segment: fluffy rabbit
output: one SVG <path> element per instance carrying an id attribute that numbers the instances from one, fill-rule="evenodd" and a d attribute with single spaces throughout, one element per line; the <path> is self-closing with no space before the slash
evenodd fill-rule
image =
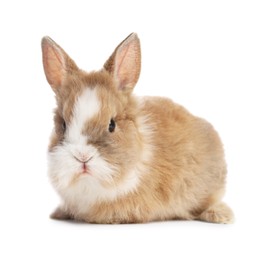
<path id="1" fill-rule="evenodd" d="M 101 70 L 88 73 L 80 69 L 58 44 L 48 37 L 42 39 L 43 64 L 46 77 L 56 96 L 57 106 L 54 117 L 55 128 L 50 141 L 48 157 L 49 163 L 48 175 L 54 187 L 62 199 L 62 203 L 50 217 L 57 219 L 71 219 L 93 223 L 138 223 L 173 219 L 196 220 L 218 223 L 229 223 L 233 221 L 233 214 L 231 209 L 221 201 L 224 192 L 226 169 L 222 144 L 216 131 L 208 122 L 193 115 L 181 106 L 166 98 L 154 97 L 137 97 L 131 94 L 139 78 L 141 63 L 140 41 L 137 35 L 133 33 L 120 43 Z"/>

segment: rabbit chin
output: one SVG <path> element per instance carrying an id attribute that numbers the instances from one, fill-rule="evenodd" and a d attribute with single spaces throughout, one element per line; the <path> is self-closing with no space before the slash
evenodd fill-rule
<path id="1" fill-rule="evenodd" d="M 119 170 L 112 166 L 99 155 L 96 153 L 93 159 L 87 163 L 87 172 L 83 174 L 83 166 L 71 156 L 65 147 L 61 146 L 56 148 L 48 154 L 48 175 L 54 187 L 61 197 L 65 206 L 77 208 L 79 213 L 84 213 L 90 209 L 96 202 L 107 201 L 111 201 L 130 192 L 135 191 L 138 186 L 139 182 L 137 171 L 142 169 L 136 167 L 125 176 L 122 180 L 118 181 L 118 175 L 121 174 Z"/>

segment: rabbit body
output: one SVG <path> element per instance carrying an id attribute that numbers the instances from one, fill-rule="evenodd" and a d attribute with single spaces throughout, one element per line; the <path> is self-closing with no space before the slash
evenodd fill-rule
<path id="1" fill-rule="evenodd" d="M 232 210 L 221 200 L 225 190 L 226 170 L 223 147 L 218 134 L 208 122 L 193 115 L 181 106 L 166 98 L 154 97 L 136 97 L 131 93 L 138 79 L 140 70 L 140 47 L 138 37 L 132 34 L 119 45 L 100 71 L 87 73 L 79 69 L 59 45 L 49 38 L 44 38 L 42 44 L 44 68 L 47 79 L 56 95 L 57 103 L 54 120 L 55 126 L 49 147 L 49 178 L 62 200 L 62 204 L 51 216 L 57 219 L 73 219 L 93 223 L 137 223 L 162 220 L 181 219 L 190 220 L 194 219 L 219 223 L 230 223 L 234 220 Z"/>

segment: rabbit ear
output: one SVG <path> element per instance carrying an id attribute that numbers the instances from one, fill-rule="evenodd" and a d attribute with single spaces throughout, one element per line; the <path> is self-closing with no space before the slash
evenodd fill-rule
<path id="1" fill-rule="evenodd" d="M 46 77 L 48 82 L 52 88 L 56 92 L 61 86 L 66 76 L 74 71 L 78 70 L 78 68 L 72 59 L 66 54 L 64 50 L 49 37 L 44 37 L 41 44 L 42 48 L 43 60 L 43 65 Z"/>
<path id="2" fill-rule="evenodd" d="M 132 91 L 139 78 L 141 66 L 141 59 L 140 42 L 136 33 L 132 33 L 122 42 L 120 43 L 106 63 L 104 64 L 104 68 L 113 76 L 116 83 L 118 89 L 128 93 Z"/>

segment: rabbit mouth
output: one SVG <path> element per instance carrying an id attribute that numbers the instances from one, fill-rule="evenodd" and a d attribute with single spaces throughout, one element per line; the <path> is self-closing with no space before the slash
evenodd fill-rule
<path id="1" fill-rule="evenodd" d="M 84 163 L 81 167 L 81 168 L 78 174 L 80 176 L 89 176 L 93 177 L 93 172 L 91 168 L 92 167 L 90 167 Z"/>
<path id="2" fill-rule="evenodd" d="M 82 170 L 81 174 L 85 174 L 86 176 L 86 174 L 90 175 L 91 174 L 91 170 L 86 163 L 85 161 L 83 164 L 82 162 Z"/>

